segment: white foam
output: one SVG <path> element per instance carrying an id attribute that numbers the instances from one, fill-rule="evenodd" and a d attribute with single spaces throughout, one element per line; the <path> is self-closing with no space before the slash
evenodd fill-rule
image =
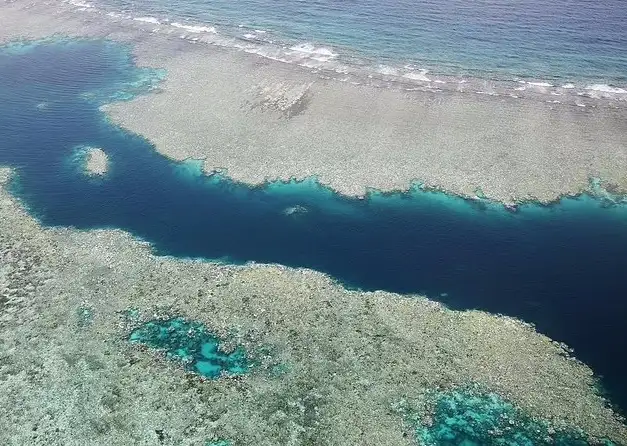
<path id="1" fill-rule="evenodd" d="M 304 43 L 302 44 L 296 45 L 289 48 L 292 52 L 291 55 L 295 55 L 302 58 L 308 58 L 322 62 L 326 62 L 337 57 L 337 54 L 332 51 L 332 49 L 325 47 L 317 47 L 310 43 Z"/>
<path id="2" fill-rule="evenodd" d="M 270 46 L 265 46 L 263 47 L 254 47 L 242 48 L 245 52 L 255 54 L 269 59 L 287 63 L 292 62 L 285 58 L 283 52 L 279 48 Z"/>
<path id="3" fill-rule="evenodd" d="M 86 2 L 85 2 L 78 0 L 70 0 L 69 3 L 75 6 L 81 7 L 84 8 L 94 8 L 94 6 Z"/>
<path id="4" fill-rule="evenodd" d="M 513 90 L 520 91 L 525 91 L 526 89 L 526 87 L 522 86 L 518 87 L 517 87 Z"/>
<path id="5" fill-rule="evenodd" d="M 586 90 L 596 91 L 605 93 L 620 94 L 627 94 L 627 90 L 626 90 L 622 88 L 613 87 L 605 84 L 595 84 L 586 87 Z"/>
<path id="6" fill-rule="evenodd" d="M 158 25 L 162 23 L 157 19 L 153 17 L 148 17 L 150 16 L 146 17 L 137 17 L 132 19 L 135 21 L 149 23 Z"/>
<path id="7" fill-rule="evenodd" d="M 574 89 L 575 87 L 575 85 L 571 83 L 569 83 L 562 85 L 561 88 L 568 89 Z"/>
<path id="8" fill-rule="evenodd" d="M 389 75 L 396 76 L 399 74 L 398 69 L 389 66 L 383 65 L 379 65 L 377 69 L 377 72 L 384 75 Z"/>
<path id="9" fill-rule="evenodd" d="M 421 69 L 418 73 L 414 72 L 407 73 L 402 76 L 408 79 L 426 82 L 430 82 L 431 80 L 425 74 L 429 71 L 425 69 Z"/>
<path id="10" fill-rule="evenodd" d="M 209 33 L 216 34 L 217 32 L 215 28 L 214 27 L 200 26 L 190 25 L 186 25 L 176 22 L 174 22 L 170 24 L 174 27 L 185 30 L 192 33 Z"/>
<path id="11" fill-rule="evenodd" d="M 528 85 L 530 85 L 538 87 L 553 87 L 553 85 L 547 82 L 527 82 Z"/>

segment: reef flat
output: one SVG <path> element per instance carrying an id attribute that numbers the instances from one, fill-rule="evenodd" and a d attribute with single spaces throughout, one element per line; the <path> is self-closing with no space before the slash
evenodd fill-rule
<path id="1" fill-rule="evenodd" d="M 463 388 L 479 388 L 499 395 L 532 418 L 548 423 L 547 433 L 568 427 L 580 429 L 592 437 L 627 444 L 627 429 L 597 393 L 591 369 L 569 356 L 563 347 L 515 319 L 474 311 L 456 312 L 419 296 L 347 290 L 319 272 L 271 265 L 229 266 L 153 256 L 148 245 L 118 230 L 82 231 L 41 227 L 4 188 L 0 192 L 0 366 L 0 444 L 67 445 L 99 444 L 196 445 L 228 440 L 234 445 L 316 444 L 321 445 L 355 444 L 416 445 L 416 429 L 397 408 L 411 406 L 415 419 L 424 421 L 430 418 L 429 394 Z M 162 319 L 165 333 L 179 326 L 197 332 L 199 328 L 171 318 L 191 319 L 203 329 L 230 345 L 223 354 L 205 354 L 241 367 L 242 359 L 231 359 L 236 351 L 254 352 L 255 366 L 246 373 L 209 380 L 131 341 L 146 338 Z M 0 171 L 3 185 L 11 173 L 6 169 Z M 484 403 L 479 400 L 468 405 L 474 411 Z"/>
<path id="2" fill-rule="evenodd" d="M 540 93 L 522 98 L 465 91 L 423 91 L 422 85 L 395 83 L 375 86 L 367 80 L 283 63 L 244 52 L 212 45 L 213 33 L 194 33 L 158 23 L 142 21 L 89 8 L 54 2 L 25 2 L 20 0 L 0 5 L 0 43 L 20 38 L 32 39 L 58 35 L 101 37 L 132 43 L 139 65 L 165 68 L 168 74 L 160 93 L 105 107 L 112 120 L 154 142 L 158 151 L 175 160 L 202 159 L 205 173 L 226 170 L 232 179 L 250 184 L 316 176 L 320 182 L 343 194 L 360 197 L 370 188 L 386 191 L 407 189 L 413 181 L 464 196 L 480 195 L 506 203 L 531 200 L 548 202 L 589 189 L 590 178 L 600 178 L 616 193 L 627 192 L 627 122 L 624 101 L 608 101 L 580 96 L 570 97 Z"/>

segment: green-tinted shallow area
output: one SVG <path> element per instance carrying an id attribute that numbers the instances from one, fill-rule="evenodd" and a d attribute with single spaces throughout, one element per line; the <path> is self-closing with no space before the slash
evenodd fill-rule
<path id="1" fill-rule="evenodd" d="M 207 378 L 216 379 L 222 375 L 233 376 L 241 375 L 247 372 L 252 365 L 247 357 L 244 349 L 239 347 L 228 354 L 220 349 L 220 339 L 209 332 L 203 324 L 187 320 L 183 318 L 173 318 L 166 320 L 155 320 L 147 322 L 132 331 L 129 339 L 132 343 L 145 345 L 165 352 L 167 358 L 182 362 L 187 369 Z"/>
<path id="2" fill-rule="evenodd" d="M 232 446 L 232 442 L 231 442 L 227 440 L 219 440 L 217 441 L 209 442 L 204 446 Z"/>
<path id="3" fill-rule="evenodd" d="M 430 424 L 418 419 L 411 420 L 419 426 L 415 430 L 418 443 L 422 446 L 572 446 L 590 446 L 585 433 L 574 430 L 561 430 L 551 429 L 546 422 L 533 419 L 494 393 L 478 393 L 470 391 L 452 391 L 437 394 L 433 416 Z M 605 446 L 618 446 L 608 440 L 601 443 Z"/>

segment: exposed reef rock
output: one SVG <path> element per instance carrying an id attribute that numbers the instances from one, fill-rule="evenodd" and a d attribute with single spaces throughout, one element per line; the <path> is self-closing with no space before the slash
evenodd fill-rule
<path id="1" fill-rule="evenodd" d="M 84 165 L 85 173 L 89 176 L 104 176 L 108 171 L 109 160 L 105 151 L 100 148 L 86 147 L 82 148 L 84 159 Z"/>

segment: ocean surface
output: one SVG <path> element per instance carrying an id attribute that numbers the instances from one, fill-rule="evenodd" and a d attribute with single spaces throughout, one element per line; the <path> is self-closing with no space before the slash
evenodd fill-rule
<path id="1" fill-rule="evenodd" d="M 283 49 L 289 53 L 324 61 L 335 59 L 357 65 L 369 65 L 383 73 L 390 73 L 410 67 L 418 71 L 427 70 L 432 73 L 495 79 L 515 80 L 519 78 L 566 84 L 573 82 L 593 86 L 626 86 L 627 81 L 627 9 L 624 0 L 557 0 L 549 2 L 538 0 L 386 0 L 181 0 L 174 2 L 163 0 L 100 0 L 96 3 L 111 10 L 130 15 L 147 22 L 175 23 L 199 32 L 204 29 L 254 42 L 264 42 Z M 269 55 L 276 55 L 271 48 L 264 48 Z"/>
<path id="2" fill-rule="evenodd" d="M 114 99 L 127 99 L 154 86 L 164 73 L 134 67 L 127 48 L 111 43 L 90 41 L 67 41 L 50 44 L 11 47 L 0 50 L 0 164 L 14 167 L 18 173 L 10 188 L 44 224 L 82 228 L 122 228 L 152 243 L 156 253 L 184 257 L 198 257 L 240 263 L 249 261 L 273 262 L 323 271 L 352 287 L 424 294 L 458 309 L 480 309 L 514 316 L 536 324 L 539 331 L 574 348 L 576 356 L 594 368 L 615 403 L 627 409 L 627 338 L 625 324 L 627 317 L 627 206 L 585 196 L 548 207 L 524 205 L 515 214 L 489 202 L 471 201 L 416 189 L 406 194 L 372 194 L 365 200 L 343 198 L 318 185 L 315 180 L 250 188 L 217 176 L 204 177 L 197 162 L 175 163 L 159 155 L 148 141 L 112 125 L 98 107 Z M 97 178 L 84 175 L 82 155 L 85 146 L 101 147 L 111 159 L 107 177 Z"/>

